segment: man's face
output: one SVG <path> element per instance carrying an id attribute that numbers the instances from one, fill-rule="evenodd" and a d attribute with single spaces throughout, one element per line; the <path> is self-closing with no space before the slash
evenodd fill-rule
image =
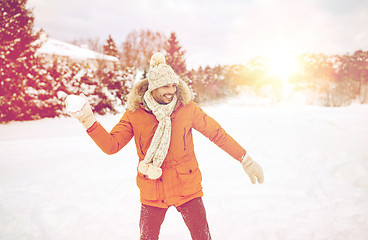
<path id="1" fill-rule="evenodd" d="M 152 96 L 157 103 L 162 104 L 169 104 L 173 99 L 173 97 L 177 90 L 177 88 L 176 84 L 169 84 L 151 91 Z"/>

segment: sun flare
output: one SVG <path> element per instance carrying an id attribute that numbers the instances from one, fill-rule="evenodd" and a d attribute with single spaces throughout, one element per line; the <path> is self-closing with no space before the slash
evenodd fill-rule
<path id="1" fill-rule="evenodd" d="M 276 54 L 272 54 L 271 56 L 267 57 L 267 59 L 269 63 L 269 70 L 271 75 L 281 79 L 285 83 L 293 73 L 294 74 L 297 70 L 296 58 L 295 56 L 284 51 L 282 51 Z"/>

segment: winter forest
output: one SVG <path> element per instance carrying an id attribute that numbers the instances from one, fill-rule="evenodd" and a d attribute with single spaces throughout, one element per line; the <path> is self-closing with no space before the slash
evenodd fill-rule
<path id="1" fill-rule="evenodd" d="M 27 7 L 27 0 L 0 0 L 0 240 L 122 240 L 139 239 L 140 196 L 136 181 L 138 157 L 134 139 L 114 155 L 105 155 L 89 137 L 80 123 L 67 114 L 64 102 L 67 95 L 83 93 L 87 96 L 96 118 L 109 132 L 125 112 L 127 96 L 135 84 L 145 78 L 149 70 L 149 59 L 154 52 L 165 54 L 166 61 L 189 86 L 193 94 L 193 100 L 251 154 L 264 170 L 265 183 L 253 185 L 239 163 L 198 132 L 193 130 L 195 151 L 202 174 L 203 196 L 212 237 L 218 240 L 256 239 L 261 240 L 368 240 L 368 49 L 356 49 L 353 53 L 339 54 L 305 53 L 288 63 L 281 53 L 272 59 L 260 56 L 239 64 L 194 66 L 188 61 L 186 48 L 177 32 L 159 32 L 148 29 L 132 29 L 122 42 L 116 42 L 111 33 L 104 39 L 95 38 L 77 39 L 68 43 L 73 48 L 92 50 L 103 57 L 92 62 L 81 59 L 77 50 L 68 56 L 44 54 L 48 41 L 47 31 L 35 29 L 35 16 L 32 8 Z M 160 232 L 160 239 L 188 240 L 190 234 L 180 214 L 170 206 Z"/>
<path id="2" fill-rule="evenodd" d="M 34 17 L 32 11 L 26 7 L 26 1 L 13 1 L 1 2 L 0 82 L 0 122 L 28 120 L 57 117 L 64 114 L 63 101 L 68 94 L 78 94 L 82 92 L 89 98 L 97 114 L 115 113 L 123 111 L 126 97 L 135 81 L 145 77 L 149 64 L 151 54 L 158 51 L 165 53 L 167 61 L 181 78 L 188 83 L 194 94 L 194 100 L 202 105 L 244 92 L 249 92 L 253 95 L 268 98 L 273 103 L 291 99 L 296 94 L 302 94 L 308 104 L 337 107 L 349 105 L 354 102 L 368 103 L 368 51 L 358 50 L 354 53 L 345 55 L 305 54 L 298 57 L 294 66 L 289 65 L 294 71 L 286 73 L 281 69 L 275 69 L 267 58 L 257 57 L 246 63 L 228 66 L 200 66 L 195 69 L 188 69 L 185 56 L 185 46 L 180 45 L 180 37 L 173 32 L 168 35 L 148 30 L 132 30 L 123 43 L 115 43 L 111 36 L 107 36 L 106 41 L 100 43 L 98 39 L 74 40 L 75 44 L 88 43 L 93 50 L 115 57 L 119 60 L 111 67 L 107 68 L 104 60 L 99 60 L 97 68 L 90 68 L 84 64 L 55 56 L 51 59 L 36 53 L 43 43 L 40 37 L 40 31 L 36 32 L 34 28 Z"/>

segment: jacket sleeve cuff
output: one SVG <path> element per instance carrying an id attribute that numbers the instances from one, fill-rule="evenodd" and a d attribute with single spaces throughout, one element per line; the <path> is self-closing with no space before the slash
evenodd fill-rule
<path id="1" fill-rule="evenodd" d="M 87 132 L 88 133 L 92 132 L 94 130 L 98 127 L 99 124 L 96 120 L 91 127 L 90 127 L 86 130 Z"/>

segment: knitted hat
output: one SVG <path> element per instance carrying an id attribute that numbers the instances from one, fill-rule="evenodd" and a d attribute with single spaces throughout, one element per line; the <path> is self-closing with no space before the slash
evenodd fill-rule
<path id="1" fill-rule="evenodd" d="M 151 91 L 160 87 L 171 84 L 179 84 L 179 79 L 178 77 L 170 66 L 166 64 L 166 61 L 164 56 L 160 53 L 156 53 L 152 55 L 150 62 L 150 70 L 148 74 L 148 80 L 149 84 L 148 91 Z"/>

